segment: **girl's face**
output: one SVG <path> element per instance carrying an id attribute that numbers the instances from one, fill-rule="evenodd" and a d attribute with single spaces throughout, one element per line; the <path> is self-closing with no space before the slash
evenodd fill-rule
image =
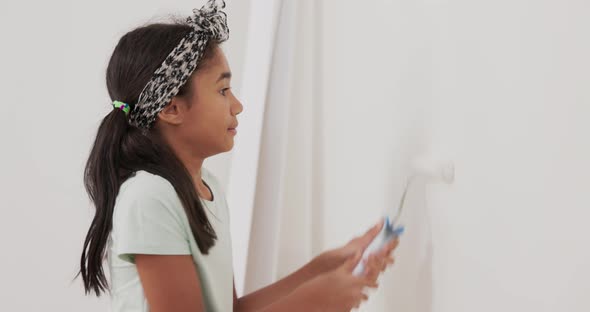
<path id="1" fill-rule="evenodd" d="M 233 148 L 236 131 L 231 129 L 237 127 L 238 123 L 236 115 L 243 111 L 243 106 L 231 91 L 231 72 L 224 54 L 221 48 L 217 47 L 213 58 L 209 59 L 203 68 L 196 72 L 189 81 L 191 85 L 190 91 L 181 99 L 188 102 L 182 113 L 182 122 L 178 124 L 174 135 L 183 147 L 196 157 L 205 158 L 217 154 L 229 151 Z"/>

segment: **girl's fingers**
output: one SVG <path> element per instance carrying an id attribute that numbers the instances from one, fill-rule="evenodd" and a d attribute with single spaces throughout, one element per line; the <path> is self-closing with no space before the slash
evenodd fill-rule
<path id="1" fill-rule="evenodd" d="M 353 256 L 348 258 L 341 266 L 341 268 L 349 272 L 352 272 L 357 263 L 361 260 L 362 254 L 360 251 L 357 251 Z"/>
<path id="2" fill-rule="evenodd" d="M 368 300 L 368 295 L 361 293 L 359 296 L 354 298 L 354 299 L 356 303 L 354 304 L 353 309 L 358 309 L 363 302 Z"/>
<path id="3" fill-rule="evenodd" d="M 373 279 L 371 279 L 367 276 L 357 276 L 359 277 L 354 277 L 353 281 L 353 285 L 357 287 L 363 288 L 364 287 L 373 288 L 377 288 L 378 287 L 378 283 Z"/>
<path id="4" fill-rule="evenodd" d="M 394 264 L 395 260 L 393 256 L 385 254 L 384 252 L 379 252 L 374 254 L 370 254 L 366 259 L 363 259 L 363 263 L 365 268 L 365 271 L 363 275 L 367 278 L 372 280 L 376 280 L 380 274 L 386 270 L 386 269 Z"/>
<path id="5" fill-rule="evenodd" d="M 395 258 L 392 257 L 388 259 L 388 265 L 387 265 L 388 267 L 392 266 L 395 262 Z"/>
<path id="6" fill-rule="evenodd" d="M 379 271 L 381 264 L 384 258 L 379 255 L 372 255 L 372 266 L 371 266 L 374 272 L 375 272 Z"/>
<path id="7" fill-rule="evenodd" d="M 383 251 L 379 253 L 379 258 L 381 261 L 382 262 L 381 265 L 386 264 L 387 264 L 387 260 L 392 257 L 392 252 L 387 252 L 387 250 L 383 250 Z"/>
<path id="8" fill-rule="evenodd" d="M 379 286 L 378 283 L 374 280 L 369 279 L 365 278 L 362 278 L 361 285 L 362 287 L 377 288 Z"/>
<path id="9" fill-rule="evenodd" d="M 372 274 L 373 269 L 372 265 L 371 256 L 369 256 L 369 257 L 363 260 L 365 270 L 363 275 L 369 279 Z"/>
<path id="10" fill-rule="evenodd" d="M 392 257 L 391 256 L 385 253 L 381 255 L 379 265 L 380 271 L 384 271 L 387 266 L 388 263 L 388 259 Z"/>
<path id="11" fill-rule="evenodd" d="M 385 259 L 379 256 L 375 255 L 371 255 L 369 258 L 369 263 L 367 273 L 367 277 L 373 280 L 376 280 L 381 272 L 385 261 Z"/>
<path id="12" fill-rule="evenodd" d="M 378 251 L 379 254 L 387 255 L 391 255 L 391 254 L 397 247 L 399 243 L 399 238 L 397 238 L 389 242 Z"/>
<path id="13" fill-rule="evenodd" d="M 379 233 L 384 225 L 384 218 L 381 218 L 377 224 L 376 224 L 371 228 L 363 235 L 359 237 L 357 241 L 355 241 L 355 245 L 357 243 L 360 245 L 360 249 L 363 250 L 367 248 L 367 247 Z"/>
<path id="14" fill-rule="evenodd" d="M 383 267 L 386 263 L 387 255 L 384 254 L 377 258 L 378 259 L 376 265 L 379 270 L 380 271 L 381 271 Z"/>
<path id="15" fill-rule="evenodd" d="M 374 255 L 366 260 L 365 266 L 367 269 L 367 275 L 373 278 L 377 278 L 374 276 L 377 275 L 384 271 L 395 262 L 394 258 L 391 256 L 374 256 Z"/>
<path id="16" fill-rule="evenodd" d="M 387 249 L 388 253 L 392 252 L 399 244 L 399 238 L 397 238 L 391 241 L 387 244 Z"/>

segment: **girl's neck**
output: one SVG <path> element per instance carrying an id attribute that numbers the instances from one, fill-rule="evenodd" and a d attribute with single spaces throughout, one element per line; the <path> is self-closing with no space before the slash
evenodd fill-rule
<path id="1" fill-rule="evenodd" d="M 164 135 L 163 137 L 167 142 L 175 154 L 187 169 L 192 179 L 198 194 L 209 194 L 207 186 L 203 183 L 202 176 L 202 166 L 205 158 L 197 157 L 192 153 L 190 148 L 187 148 L 180 143 Z"/>

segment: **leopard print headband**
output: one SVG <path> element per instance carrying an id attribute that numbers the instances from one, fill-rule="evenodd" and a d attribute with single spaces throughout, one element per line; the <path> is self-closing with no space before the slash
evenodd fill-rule
<path id="1" fill-rule="evenodd" d="M 150 129 L 153 125 L 159 112 L 167 105 L 189 78 L 195 69 L 209 40 L 213 39 L 219 42 L 225 42 L 229 37 L 229 30 L 227 24 L 227 16 L 221 9 L 225 8 L 225 1 L 210 0 L 200 9 L 193 9 L 193 15 L 187 18 L 187 23 L 193 27 L 192 31 L 185 36 L 166 58 L 143 89 L 137 102 L 129 114 L 129 123 L 133 126 L 144 129 Z"/>

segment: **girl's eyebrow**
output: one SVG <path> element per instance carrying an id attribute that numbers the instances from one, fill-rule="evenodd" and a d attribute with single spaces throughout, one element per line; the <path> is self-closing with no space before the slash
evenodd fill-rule
<path id="1" fill-rule="evenodd" d="M 219 77 L 216 82 L 216 83 L 224 79 L 230 79 L 232 77 L 232 73 L 230 72 L 225 72 L 221 73 Z"/>

